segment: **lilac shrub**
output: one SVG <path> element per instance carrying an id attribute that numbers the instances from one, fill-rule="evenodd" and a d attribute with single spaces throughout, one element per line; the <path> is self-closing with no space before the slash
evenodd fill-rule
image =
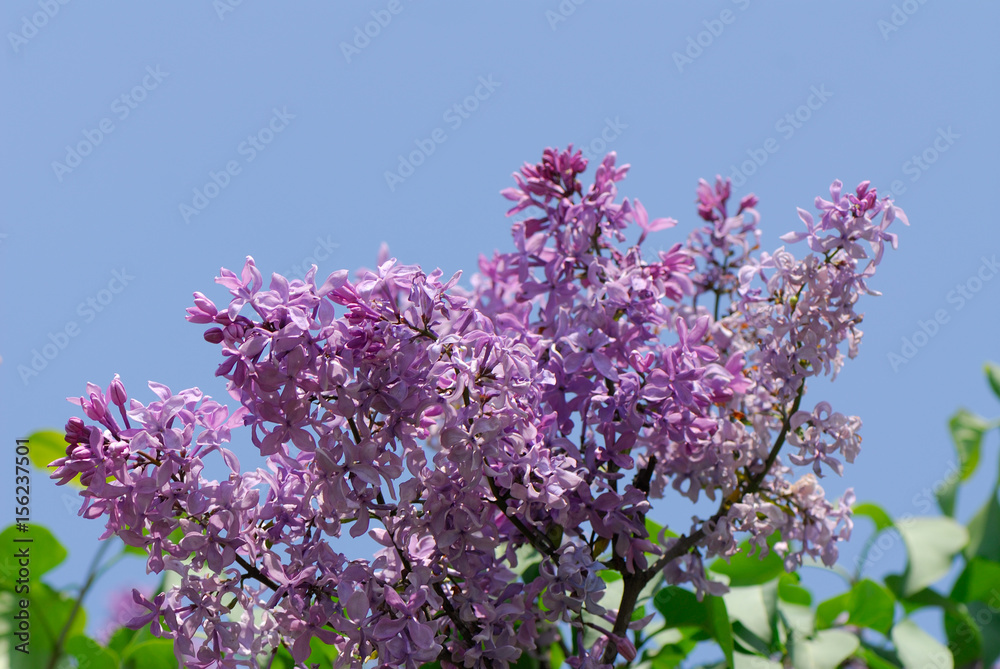
<path id="1" fill-rule="evenodd" d="M 851 529 L 851 493 L 831 504 L 816 479 L 858 455 L 860 419 L 835 412 L 827 402 L 803 408 L 808 379 L 835 374 L 859 350 L 861 315 L 854 309 L 888 244 L 897 245 L 887 226 L 905 214 L 865 182 L 846 196 L 835 180 L 828 200 L 816 198 L 817 216 L 798 210 L 806 229 L 781 238 L 788 243 L 807 241 L 810 253 L 799 259 L 785 248 L 759 253 L 757 198 L 748 194 L 730 215 L 730 182 L 700 183 L 696 193 L 703 226 L 665 251 L 643 255 L 647 236 L 676 226 L 674 219 L 650 217 L 639 200 L 615 201 L 627 169 L 608 154 L 585 191 L 580 178 L 588 162 L 570 149 L 545 151 L 541 164 L 523 166 L 504 196 L 533 215 L 512 225 L 514 251 L 482 257 L 470 287 L 389 258 L 352 281 L 345 269 L 317 282 L 315 267 L 300 281 L 273 274 L 268 285 L 249 256 L 239 275 L 224 268 L 217 279 L 233 296 L 223 307 L 197 292 L 187 320 L 208 326 L 203 338 L 221 348 L 220 375 L 239 406 L 234 411 L 193 388 L 177 392 L 150 382 L 157 399 L 145 405 L 128 394 L 117 375 L 106 390 L 90 383 L 66 429 L 67 455 L 53 463 L 60 485 L 78 477 L 84 487 L 82 516 L 105 519 L 106 532 L 146 551 L 149 572 L 175 571 L 180 583 L 152 600 L 133 595 L 145 613 L 131 621 L 174 639 L 178 660 L 190 667 L 267 666 L 279 646 L 303 663 L 314 637 L 336 648 L 336 666 L 416 667 L 437 660 L 444 667 L 508 667 L 526 653 L 547 663 L 549 646 L 559 643 L 573 668 L 603 666 L 635 656 L 634 635 L 650 618 L 633 619 L 640 593 L 654 578 L 718 595 L 726 586 L 705 576 L 706 558 L 733 555 L 743 534 L 765 555 L 771 543 L 792 571 L 809 555 L 831 565 Z M 716 501 L 714 514 L 651 536 L 646 519 L 653 502 L 668 497 Z M 349 559 L 330 545 L 343 534 L 371 537 L 382 547 L 372 559 Z M 264 466 L 246 470 L 227 445 L 237 434 L 260 450 Z M 605 599 L 605 569 L 623 578 L 621 602 Z M 208 456 L 224 462 L 229 478 L 213 481 L 202 474 Z M 525 555 L 533 555 L 538 569 L 525 571 Z"/>

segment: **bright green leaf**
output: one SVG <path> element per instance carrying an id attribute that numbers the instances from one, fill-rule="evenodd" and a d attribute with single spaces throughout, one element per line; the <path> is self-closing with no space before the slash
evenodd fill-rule
<path id="1" fill-rule="evenodd" d="M 31 583 L 28 597 L 31 620 L 30 661 L 25 665 L 12 664 L 12 669 L 22 666 L 29 667 L 46 667 L 50 660 L 57 641 L 66 627 L 66 639 L 85 633 L 86 615 L 83 609 L 74 610 L 74 599 L 52 588 L 44 583 L 35 581 Z"/>
<path id="2" fill-rule="evenodd" d="M 960 484 L 958 477 L 953 477 L 944 481 L 933 490 L 939 507 L 944 515 L 950 517 L 954 517 L 958 491 Z"/>
<path id="3" fill-rule="evenodd" d="M 789 651 L 794 669 L 836 669 L 842 662 L 853 654 L 859 646 L 860 642 L 857 636 L 840 630 L 824 630 L 817 633 L 814 638 L 806 639 L 797 636 L 793 637 L 789 645 Z"/>
<path id="4" fill-rule="evenodd" d="M 63 432 L 48 430 L 33 433 L 28 437 L 29 458 L 32 464 L 37 468 L 48 471 L 50 463 L 60 458 L 66 457 L 66 449 L 68 445 Z M 84 488 L 79 482 L 79 475 L 69 483 L 78 488 Z"/>
<path id="5" fill-rule="evenodd" d="M 716 640 L 729 662 L 732 666 L 734 645 L 728 614 L 723 598 L 705 594 L 703 601 L 699 602 L 694 592 L 675 586 L 669 586 L 656 593 L 653 599 L 655 608 L 664 616 L 666 627 L 691 627 L 700 628 L 711 638 Z"/>
<path id="6" fill-rule="evenodd" d="M 646 657 L 650 662 L 651 669 L 673 669 L 679 665 L 691 652 L 696 647 L 697 642 L 686 637 L 676 642 L 666 644 L 653 654 Z"/>
<path id="7" fill-rule="evenodd" d="M 560 669 L 565 661 L 566 658 L 561 646 L 559 643 L 553 643 L 550 647 L 550 666 L 554 669 Z M 561 639 L 561 632 L 560 637 Z"/>
<path id="8" fill-rule="evenodd" d="M 650 536 L 650 540 L 654 543 L 659 543 L 659 535 L 662 530 L 665 539 L 675 538 L 679 535 L 668 528 L 666 529 L 660 524 L 647 517 L 645 520 L 645 526 L 647 531 Z"/>
<path id="9" fill-rule="evenodd" d="M 884 656 L 889 652 L 868 646 L 863 642 L 858 654 L 865 662 L 869 669 L 899 669 L 898 663 L 891 661 Z"/>
<path id="10" fill-rule="evenodd" d="M 995 395 L 1000 399 L 1000 366 L 991 362 L 985 364 L 984 369 L 990 386 Z"/>
<path id="11" fill-rule="evenodd" d="M 812 635 L 816 628 L 816 617 L 810 607 L 785 602 L 779 600 L 777 605 L 778 609 L 778 613 L 786 628 L 789 636 L 794 635 L 801 637 L 808 637 Z"/>
<path id="12" fill-rule="evenodd" d="M 522 579 L 524 583 L 531 584 L 540 574 L 540 561 L 529 564 L 522 575 Z"/>
<path id="13" fill-rule="evenodd" d="M 137 635 L 138 630 L 131 629 L 126 627 L 121 627 L 112 634 L 107 646 L 121 656 L 125 650 Z"/>
<path id="14" fill-rule="evenodd" d="M 124 665 L 126 669 L 178 669 L 178 664 L 174 654 L 172 641 L 168 639 L 160 639 L 156 638 L 142 642 L 130 647 L 124 659 Z"/>
<path id="15" fill-rule="evenodd" d="M 34 581 L 63 562 L 68 554 L 66 550 L 54 535 L 43 525 L 29 524 L 27 532 L 18 532 L 15 525 L 7 527 L 0 535 L 0 546 L 4 546 L 4 554 L 0 556 L 0 589 L 12 590 L 20 569 L 19 558 L 16 553 L 21 550 L 28 550 L 28 559 L 29 581 Z"/>
<path id="16" fill-rule="evenodd" d="M 984 640 L 978 624 L 969 614 L 965 606 L 960 609 L 956 606 L 954 610 L 946 610 L 944 617 L 944 626 L 949 649 L 952 653 L 956 666 L 963 667 L 974 663 L 982 657 Z"/>
<path id="17" fill-rule="evenodd" d="M 512 669 L 539 669 L 540 665 L 539 660 L 531 655 L 530 653 L 522 652 L 519 658 L 514 662 L 509 665 Z"/>
<path id="18" fill-rule="evenodd" d="M 994 596 L 1000 586 L 1000 563 L 974 557 L 968 564 L 954 585 L 951 595 L 952 599 L 959 602 L 985 601 Z"/>
<path id="19" fill-rule="evenodd" d="M 769 644 L 763 639 L 739 621 L 734 621 L 732 627 L 733 635 L 736 648 L 735 656 L 741 655 L 739 651 L 744 650 L 751 654 L 769 655 L 770 651 Z"/>
<path id="20" fill-rule="evenodd" d="M 916 517 L 898 525 L 898 529 L 906 545 L 908 554 L 908 565 L 904 577 L 903 594 L 908 596 L 932 584 L 947 574 L 951 566 L 953 556 L 966 546 L 969 540 L 969 533 L 964 526 L 947 517 Z"/>
<path id="21" fill-rule="evenodd" d="M 888 513 L 881 507 L 873 503 L 868 502 L 858 504 L 853 507 L 852 511 L 855 516 L 864 516 L 870 518 L 874 523 L 876 528 L 876 532 L 892 527 L 894 523 Z"/>
<path id="22" fill-rule="evenodd" d="M 895 625 L 892 630 L 891 637 L 897 653 L 905 669 L 924 669 L 930 665 L 938 669 L 954 669 L 953 658 L 949 650 L 924 631 L 912 620 L 906 619 Z"/>
<path id="23" fill-rule="evenodd" d="M 76 635 L 67 640 L 65 647 L 66 651 L 78 660 L 78 666 L 88 669 L 119 669 L 119 658 L 115 652 L 103 647 L 93 640 L 83 635 Z"/>
<path id="24" fill-rule="evenodd" d="M 739 545 L 739 552 L 729 557 L 728 562 L 721 558 L 717 559 L 711 564 L 710 569 L 715 572 L 729 577 L 731 587 L 739 587 L 757 585 L 772 580 L 784 572 L 784 561 L 774 550 L 770 550 L 766 556 L 762 558 L 759 550 L 751 556 L 751 544 L 746 540 Z M 779 539 L 775 532 L 768 540 L 770 546 Z"/>
<path id="25" fill-rule="evenodd" d="M 724 598 L 715 596 L 705 595 L 704 603 L 709 610 L 709 631 L 718 643 L 724 654 L 729 666 L 733 666 L 734 642 L 729 617 Z"/>
<path id="26" fill-rule="evenodd" d="M 949 517 L 954 516 L 957 494 L 960 483 L 972 476 L 978 465 L 983 434 L 991 427 L 983 418 L 962 408 L 952 416 L 949 422 L 949 428 L 959 461 L 958 476 L 950 475 L 935 489 L 935 495 L 942 512 Z"/>
<path id="27" fill-rule="evenodd" d="M 961 409 L 950 418 L 949 427 L 959 460 L 959 471 L 960 479 L 964 481 L 970 478 L 977 468 L 980 455 L 981 444 L 984 433 L 989 429 L 990 425 L 985 419 L 964 409 Z"/>
<path id="28" fill-rule="evenodd" d="M 706 612 L 702 602 L 698 601 L 694 592 L 675 586 L 668 586 L 657 592 L 654 597 L 654 606 L 664 617 L 666 627 L 703 627 L 706 622 Z"/>
<path id="29" fill-rule="evenodd" d="M 997 530 L 1000 525 L 1000 505 L 997 500 L 997 491 L 995 488 L 989 499 L 968 523 L 969 541 L 965 554 L 968 559 L 978 557 L 995 562 L 1000 562 L 1000 534 Z"/>
<path id="30" fill-rule="evenodd" d="M 757 655 L 748 655 L 737 652 L 734 656 L 734 669 L 782 669 L 783 665 L 779 662 L 773 661 Z"/>
<path id="31" fill-rule="evenodd" d="M 982 639 L 982 657 L 985 666 L 992 667 L 1000 656 L 1000 615 L 998 615 L 998 604 L 997 599 L 993 599 L 989 602 L 973 602 L 968 605 L 969 618 L 978 624 Z"/>
<path id="32" fill-rule="evenodd" d="M 723 597 L 731 620 L 740 625 L 744 627 L 769 645 L 773 639 L 772 624 L 776 611 L 777 582 L 772 582 L 761 586 L 755 586 L 731 588 Z"/>
<path id="33" fill-rule="evenodd" d="M 797 574 L 783 574 L 779 580 L 777 593 L 779 598 L 789 603 L 810 606 L 812 602 L 812 595 L 808 590 L 798 585 L 798 578 Z"/>
<path id="34" fill-rule="evenodd" d="M 850 592 L 846 592 L 824 601 L 817 606 L 816 611 L 816 626 L 820 629 L 827 629 L 833 626 L 839 615 L 848 609 L 850 601 Z"/>
<path id="35" fill-rule="evenodd" d="M 848 624 L 873 629 L 885 635 L 893 625 L 895 605 L 895 597 L 883 586 L 868 579 L 864 579 L 855 584 L 851 591 L 848 599 L 847 608 L 849 615 Z"/>

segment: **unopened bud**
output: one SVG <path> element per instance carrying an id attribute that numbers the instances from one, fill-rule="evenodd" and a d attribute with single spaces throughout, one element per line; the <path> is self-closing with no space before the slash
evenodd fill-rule
<path id="1" fill-rule="evenodd" d="M 109 394 L 112 401 L 116 406 L 123 407 L 127 399 L 127 394 L 118 374 L 116 374 L 110 385 Z"/>

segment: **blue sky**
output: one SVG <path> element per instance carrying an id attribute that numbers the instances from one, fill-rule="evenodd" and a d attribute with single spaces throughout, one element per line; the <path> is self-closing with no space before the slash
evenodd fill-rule
<path id="1" fill-rule="evenodd" d="M 8 445 L 41 427 L 61 427 L 74 408 L 63 399 L 119 373 L 132 393 L 149 402 L 148 378 L 178 389 L 198 385 L 217 398 L 227 398 L 213 372 L 218 353 L 183 316 L 195 290 L 223 299 L 213 280 L 221 266 L 237 269 L 249 254 L 263 271 L 293 275 L 315 261 L 321 273 L 373 264 L 382 241 L 402 262 L 473 272 L 478 253 L 510 248 L 505 200 L 498 194 L 522 162 L 537 162 L 544 147 L 573 143 L 598 156 L 611 149 L 633 167 L 620 193 L 640 197 L 652 216 L 675 216 L 681 224 L 649 241 L 667 248 L 698 224 L 693 201 L 697 179 L 733 175 L 737 194 L 758 193 L 766 250 L 780 246 L 779 235 L 800 225 L 794 207 L 809 208 L 837 177 L 849 187 L 869 178 L 882 194 L 893 191 L 911 221 L 872 284 L 885 296 L 866 300 L 863 348 L 834 384 L 815 384 L 809 397 L 864 419 L 862 456 L 841 478 L 822 481 L 832 497 L 852 485 L 860 499 L 877 501 L 895 514 L 931 512 L 924 493 L 953 463 L 945 420 L 960 404 L 988 416 L 1000 413 L 982 378 L 982 362 L 998 359 L 999 237 L 989 209 L 998 152 L 996 3 L 927 0 L 809 3 L 720 0 L 698 3 L 608 2 L 450 3 L 446 6 L 402 0 L 355 3 L 267 3 L 251 0 L 172 4 L 9 0 L 0 10 L 3 91 L 0 241 L 3 305 L 9 326 L 0 331 L 2 438 Z M 33 479 L 33 520 L 51 527 L 71 545 L 73 560 L 52 577 L 71 584 L 96 550 L 101 525 L 74 517 L 75 507 L 39 473 Z M 997 439 L 989 436 L 980 475 L 958 507 L 963 519 L 979 506 L 997 469 Z M 108 590 L 145 579 L 137 560 L 103 579 L 90 608 L 99 607 Z M 902 568 L 902 547 L 896 545 L 875 572 Z M 0 470 L 9 482 L 13 463 L 4 458 Z M 843 550 L 848 559 L 860 548 L 860 539 Z"/>

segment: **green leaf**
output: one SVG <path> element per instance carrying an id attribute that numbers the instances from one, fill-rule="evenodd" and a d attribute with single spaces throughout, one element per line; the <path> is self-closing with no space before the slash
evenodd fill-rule
<path id="1" fill-rule="evenodd" d="M 654 594 L 654 605 L 664 617 L 666 627 L 691 627 L 700 628 L 711 638 L 716 639 L 731 667 L 733 661 L 734 643 L 727 610 L 723 598 L 706 594 L 703 600 L 699 602 L 694 592 L 675 586 L 669 586 Z"/>
<path id="2" fill-rule="evenodd" d="M 957 493 L 960 483 L 971 477 L 978 465 L 983 435 L 991 426 L 983 418 L 962 408 L 952 416 L 949 422 L 949 428 L 959 461 L 958 477 L 950 474 L 934 492 L 942 512 L 948 516 L 954 516 Z"/>
<path id="3" fill-rule="evenodd" d="M 761 586 L 755 586 L 731 588 L 729 592 L 723 596 L 730 619 L 734 622 L 734 633 L 737 624 L 742 626 L 769 646 L 773 638 L 772 622 L 776 614 L 777 582 L 771 582 Z"/>
<path id="4" fill-rule="evenodd" d="M 873 503 L 866 502 L 855 505 L 852 510 L 855 516 L 864 516 L 869 518 L 874 522 L 877 533 L 893 526 L 894 524 L 888 513 L 881 507 Z"/>
<path id="5" fill-rule="evenodd" d="M 992 390 L 997 397 L 1000 398 L 1000 366 L 991 362 L 987 362 L 984 367 L 988 382 Z"/>
<path id="6" fill-rule="evenodd" d="M 964 667 L 974 663 L 982 657 L 984 640 L 978 624 L 969 614 L 965 606 L 960 609 L 956 606 L 954 610 L 946 610 L 944 617 L 944 626 L 949 648 L 953 654 L 955 666 Z"/>
<path id="7" fill-rule="evenodd" d="M 654 597 L 654 607 L 665 617 L 665 627 L 703 627 L 706 619 L 706 613 L 703 603 L 698 601 L 695 593 L 677 586 L 668 586 L 657 592 Z"/>
<path id="8" fill-rule="evenodd" d="M 178 669 L 178 663 L 174 655 L 173 644 L 170 640 L 157 638 L 142 642 L 130 647 L 124 659 L 124 669 Z"/>
<path id="9" fill-rule="evenodd" d="M 523 583 L 530 584 L 540 575 L 540 568 L 541 560 L 528 565 L 522 576 Z"/>
<path id="10" fill-rule="evenodd" d="M 898 529 L 906 545 L 908 553 L 908 566 L 904 576 L 903 595 L 908 596 L 932 584 L 947 574 L 951 566 L 953 556 L 964 548 L 969 541 L 969 533 L 965 527 L 948 517 L 916 517 L 898 525 Z"/>
<path id="11" fill-rule="evenodd" d="M 136 637 L 139 631 L 125 627 L 120 627 L 112 634 L 108 643 L 108 647 L 119 655 L 123 654 L 123 652 Z"/>
<path id="12" fill-rule="evenodd" d="M 736 645 L 736 651 L 744 649 L 751 654 L 755 653 L 766 656 L 770 654 L 770 645 L 763 639 L 739 621 L 734 621 L 732 627 L 734 641 L 738 642 Z M 741 654 L 738 651 L 735 655 Z"/>
<path id="13" fill-rule="evenodd" d="M 848 610 L 850 599 L 850 592 L 846 592 L 826 600 L 819 604 L 816 609 L 816 627 L 820 629 L 827 629 L 833 626 L 835 621 L 840 614 Z"/>
<path id="14" fill-rule="evenodd" d="M 847 608 L 849 612 L 848 624 L 872 629 L 884 634 L 888 633 L 893 624 L 896 598 L 883 586 L 868 579 L 863 579 L 854 585 L 848 597 Z"/>
<path id="15" fill-rule="evenodd" d="M 941 644 L 925 632 L 912 620 L 906 619 L 894 626 L 891 633 L 891 639 L 896 649 L 897 654 L 903 665 L 904 669 L 923 669 L 931 665 L 937 669 L 954 669 L 953 657 L 946 647 Z"/>
<path id="16" fill-rule="evenodd" d="M 561 646 L 560 643 L 553 643 L 550 647 L 550 666 L 553 669 L 560 669 L 565 661 L 566 658 Z M 560 635 L 561 640 L 561 632 Z"/>
<path id="17" fill-rule="evenodd" d="M 74 599 L 41 582 L 35 581 L 29 584 L 30 592 L 19 594 L 18 598 L 28 599 L 31 629 L 30 655 L 24 657 L 22 653 L 12 653 L 11 669 L 22 667 L 46 667 L 50 661 L 57 641 L 72 616 L 72 622 L 67 626 L 66 639 L 85 633 L 86 615 L 83 609 L 77 609 L 74 615 Z M 28 659 L 26 663 L 16 661 L 18 655 Z M 4 617 L 10 620 L 10 615 L 5 612 Z"/>
<path id="18" fill-rule="evenodd" d="M 774 533 L 768 539 L 768 543 L 772 548 L 767 555 L 762 558 L 759 551 L 755 554 L 751 555 L 752 548 L 749 542 L 745 541 L 740 544 L 739 552 L 729 557 L 728 562 L 724 559 L 718 558 L 711 564 L 710 569 L 715 572 L 729 577 L 731 587 L 739 587 L 757 585 L 771 580 L 785 572 L 783 559 L 773 550 L 773 544 L 779 540 L 778 533 Z"/>
<path id="19" fill-rule="evenodd" d="M 69 553 L 47 528 L 41 525 L 31 524 L 26 532 L 18 532 L 15 525 L 7 527 L 0 535 L 0 546 L 4 546 L 4 553 L 0 558 L 0 589 L 13 590 L 16 582 L 20 577 L 20 568 L 27 568 L 29 575 L 27 581 L 34 581 L 63 562 Z M 27 565 L 19 564 L 22 559 L 18 553 L 23 550 L 27 550 Z"/>
<path id="20" fill-rule="evenodd" d="M 992 667 L 1000 656 L 1000 617 L 996 600 L 994 599 L 987 603 L 979 602 L 973 602 L 968 605 L 969 618 L 978 624 L 982 640 L 982 657 L 985 666 Z"/>
<path id="21" fill-rule="evenodd" d="M 710 624 L 707 630 L 719 644 L 728 663 L 726 666 L 732 666 L 734 662 L 733 658 L 734 652 L 734 641 L 727 609 L 724 599 L 716 596 L 706 595 L 704 602 L 708 607 L 710 612 L 709 618 Z"/>
<path id="22" fill-rule="evenodd" d="M 778 588 L 777 593 L 779 598 L 786 602 L 807 606 L 811 606 L 812 602 L 812 595 L 808 590 L 798 585 L 799 579 L 798 574 L 783 574 L 778 581 Z"/>
<path id="23" fill-rule="evenodd" d="M 957 495 L 960 483 L 958 477 L 948 478 L 935 488 L 934 493 L 939 507 L 944 515 L 950 517 L 954 517 L 957 500 Z"/>
<path id="24" fill-rule="evenodd" d="M 984 433 L 990 428 L 990 424 L 983 418 L 964 409 L 961 409 L 950 418 L 949 427 L 959 460 L 959 474 L 962 481 L 968 480 L 976 470 L 979 461 L 981 444 Z"/>
<path id="25" fill-rule="evenodd" d="M 119 669 L 119 658 L 115 652 L 103 647 L 93 640 L 83 635 L 75 635 L 67 640 L 65 646 L 66 652 L 78 659 L 78 666 L 88 669 Z"/>
<path id="26" fill-rule="evenodd" d="M 946 608 L 952 605 L 949 599 L 931 588 L 926 588 L 906 596 L 903 589 L 904 583 L 903 576 L 898 574 L 890 574 L 885 576 L 883 580 L 885 585 L 904 606 L 908 612 L 927 606 L 935 606 Z"/>
<path id="27" fill-rule="evenodd" d="M 676 642 L 665 644 L 653 654 L 644 653 L 644 655 L 650 662 L 651 669 L 673 669 L 679 665 L 691 652 L 697 646 L 697 641 L 685 637 Z M 552 669 L 556 669 L 554 664 Z"/>
<path id="28" fill-rule="evenodd" d="M 956 582 L 951 593 L 951 599 L 960 602 L 985 601 L 996 593 L 997 589 L 1000 585 L 1000 563 L 974 557 L 967 565 L 965 569 Z"/>
<path id="29" fill-rule="evenodd" d="M 679 537 L 677 533 L 669 529 L 664 530 L 663 526 L 660 524 L 647 517 L 645 520 L 645 526 L 650 538 L 653 543 L 658 543 L 660 531 L 663 531 L 664 537 L 666 539 Z"/>
<path id="30" fill-rule="evenodd" d="M 862 646 L 858 653 L 859 656 L 864 659 L 866 664 L 869 669 L 899 669 L 898 663 L 888 660 L 886 656 L 891 654 L 887 651 L 867 645 L 863 640 Z"/>
<path id="31" fill-rule="evenodd" d="M 512 669 L 537 669 L 541 666 L 539 660 L 527 652 L 522 652 L 518 659 L 513 663 L 509 665 Z"/>
<path id="32" fill-rule="evenodd" d="M 812 636 L 816 628 L 816 617 L 810 607 L 784 602 L 779 600 L 777 604 L 778 614 L 788 632 L 789 637 L 793 635 L 801 637 L 807 637 Z"/>
<path id="33" fill-rule="evenodd" d="M 734 669 L 782 669 L 783 665 L 779 662 L 774 661 L 758 655 L 751 655 L 740 653 L 734 653 Z"/>
<path id="34" fill-rule="evenodd" d="M 789 644 L 789 651 L 794 669 L 835 669 L 858 649 L 860 642 L 857 636 L 840 630 L 822 630 L 811 639 L 804 639 L 794 635 Z"/>
<path id="35" fill-rule="evenodd" d="M 28 437 L 28 445 L 29 451 L 28 456 L 32 464 L 39 469 L 48 470 L 50 463 L 60 458 L 66 457 L 66 449 L 68 445 L 63 432 L 48 430 L 35 432 Z M 83 485 L 79 483 L 79 475 L 71 480 L 69 484 L 82 489 Z"/>
<path id="36" fill-rule="evenodd" d="M 968 525 L 969 541 L 965 554 L 968 559 L 978 557 L 995 562 L 1000 562 L 1000 534 L 997 530 L 1000 525 L 1000 505 L 997 500 L 997 489 L 995 488 L 990 497 L 970 521 Z"/>

